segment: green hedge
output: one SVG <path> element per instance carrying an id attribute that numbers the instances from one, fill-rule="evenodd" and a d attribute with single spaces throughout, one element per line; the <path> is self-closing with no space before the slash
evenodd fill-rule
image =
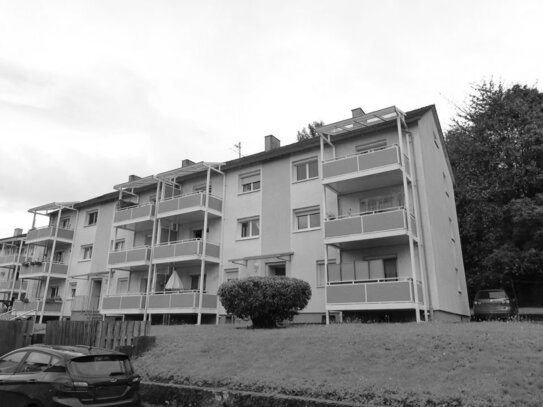
<path id="1" fill-rule="evenodd" d="M 224 283 L 219 287 L 218 295 L 222 304 L 227 312 L 239 318 L 250 318 L 254 328 L 275 328 L 280 321 L 290 320 L 301 310 L 306 307 L 311 297 L 311 289 L 308 283 L 299 279 L 283 277 L 250 277 L 242 280 L 232 280 Z"/>

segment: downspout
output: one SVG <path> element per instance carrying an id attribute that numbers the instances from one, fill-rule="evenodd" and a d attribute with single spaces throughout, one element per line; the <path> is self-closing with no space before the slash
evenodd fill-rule
<path id="1" fill-rule="evenodd" d="M 205 271 L 205 262 L 206 256 L 207 236 L 208 218 L 209 200 L 209 190 L 211 169 L 209 166 L 207 170 L 206 189 L 206 197 L 205 204 L 204 221 L 203 232 L 202 245 L 203 243 L 201 258 L 201 268 L 199 286 L 199 300 L 197 320 L 197 325 L 201 325 L 201 319 L 203 300 L 203 291 Z"/>
<path id="2" fill-rule="evenodd" d="M 45 308 L 47 291 L 49 286 L 50 278 L 56 246 L 58 235 L 58 233 L 62 211 L 62 207 L 60 207 L 57 219 L 55 231 L 55 235 L 50 255 L 49 266 L 48 274 L 47 275 L 45 287 L 43 293 L 42 303 L 39 322 L 41 325 L 43 321 L 44 312 Z"/>
<path id="3" fill-rule="evenodd" d="M 404 165 L 403 142 L 400 113 L 396 109 L 396 116 L 400 155 L 402 170 L 402 174 L 404 194 L 405 208 L 407 213 L 405 219 L 407 226 L 411 263 L 413 291 L 413 296 L 415 304 L 416 320 L 417 324 L 421 322 L 418 295 L 417 279 L 416 276 L 413 239 L 411 227 L 410 212 L 410 203 L 407 182 L 406 169 Z"/>

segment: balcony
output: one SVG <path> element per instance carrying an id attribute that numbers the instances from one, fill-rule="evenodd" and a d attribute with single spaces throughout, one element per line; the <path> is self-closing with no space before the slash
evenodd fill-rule
<path id="1" fill-rule="evenodd" d="M 32 262 L 25 262 L 21 268 L 19 274 L 20 278 L 29 279 L 41 279 L 47 277 L 49 271 L 49 267 L 51 267 L 51 277 L 56 278 L 66 278 L 68 270 L 68 265 L 64 263 L 54 262 L 46 261 L 34 261 Z"/>
<path id="2" fill-rule="evenodd" d="M 394 244 L 406 241 L 408 230 L 407 224 L 408 220 L 407 211 L 403 208 L 392 208 L 384 210 L 344 216 L 334 219 L 329 219 L 324 221 L 325 233 L 325 244 L 335 244 L 343 248 L 356 247 L 357 245 L 352 243 L 360 242 L 362 246 L 368 239 L 380 239 L 386 244 Z M 416 235 L 415 221 L 413 216 L 409 216 L 413 233 Z"/>
<path id="3" fill-rule="evenodd" d="M 154 251 L 153 264 L 168 263 L 177 263 L 184 262 L 186 265 L 199 263 L 202 257 L 203 247 L 203 241 L 200 239 L 189 239 L 180 241 L 163 243 L 155 246 Z M 205 262 L 220 263 L 220 245 L 208 242 L 206 245 L 206 255 Z"/>
<path id="4" fill-rule="evenodd" d="M 27 303 L 18 300 L 13 303 L 13 311 L 16 313 L 22 313 L 34 310 L 37 310 L 37 314 L 41 313 L 41 308 L 43 303 L 42 300 L 32 300 Z M 55 301 L 47 299 L 45 303 L 44 314 L 49 315 L 55 316 L 60 314 L 62 307 L 62 301 Z"/>
<path id="5" fill-rule="evenodd" d="M 101 312 L 105 314 L 138 314 L 143 313 L 145 305 L 146 295 L 141 293 L 135 294 L 110 295 L 103 298 Z"/>
<path id="6" fill-rule="evenodd" d="M 400 151 L 398 145 L 392 145 L 368 151 L 362 153 L 325 161 L 323 164 L 323 183 L 329 186 L 339 193 L 344 194 L 399 184 L 403 182 L 402 163 Z M 405 165 L 407 175 L 410 175 L 409 168 L 409 163 L 407 158 L 404 154 L 403 164 Z"/>
<path id="7" fill-rule="evenodd" d="M 199 291 L 186 291 L 188 292 L 166 293 L 157 293 L 149 295 L 149 300 L 148 311 L 151 313 L 197 313 L 199 305 Z M 205 313 L 217 313 L 217 295 L 203 293 L 202 302 L 202 311 Z"/>
<path id="8" fill-rule="evenodd" d="M 155 205 L 151 203 L 147 203 L 142 205 L 116 210 L 114 215 L 113 226 L 136 231 L 151 229 L 155 214 Z"/>
<path id="9" fill-rule="evenodd" d="M 413 284 L 413 280 L 409 278 L 393 278 L 387 279 L 382 279 L 363 281 L 345 281 L 337 283 L 331 283 L 326 287 L 327 299 L 327 310 L 377 310 L 400 309 L 412 309 L 416 307 Z M 423 295 L 421 282 L 417 281 L 416 286 L 418 293 L 419 304 L 422 304 Z"/>
<path id="10" fill-rule="evenodd" d="M 180 196 L 163 200 L 158 203 L 157 218 L 170 218 L 175 223 L 185 223 L 190 222 L 203 221 L 205 212 L 206 202 L 206 194 L 199 192 Z M 222 216 L 222 199 L 210 194 L 209 197 L 209 204 L 208 217 L 215 218 Z"/>
<path id="11" fill-rule="evenodd" d="M 151 249 L 149 246 L 143 246 L 126 250 L 118 251 L 113 251 L 109 253 L 108 262 L 108 266 L 114 268 L 123 268 L 131 270 L 136 270 L 145 267 L 149 265 Z"/>
<path id="12" fill-rule="evenodd" d="M 47 226 L 30 230 L 29 230 L 27 235 L 26 242 L 28 244 L 33 244 L 44 243 L 44 244 L 48 241 L 54 241 L 57 228 L 53 226 Z M 72 229 L 68 229 L 58 228 L 57 241 L 58 242 L 71 244 L 73 239 L 74 232 Z"/>
<path id="13" fill-rule="evenodd" d="M 14 292 L 15 291 L 26 291 L 27 287 L 27 281 L 21 280 L 16 280 L 14 286 L 12 281 L 0 281 L 0 292 L 10 292 L 12 288 L 12 284 Z"/>
<path id="14" fill-rule="evenodd" d="M 20 261 L 18 261 L 18 254 L 7 254 L 9 255 L 4 255 L 0 256 L 0 267 L 6 267 L 15 266 L 20 264 Z"/>

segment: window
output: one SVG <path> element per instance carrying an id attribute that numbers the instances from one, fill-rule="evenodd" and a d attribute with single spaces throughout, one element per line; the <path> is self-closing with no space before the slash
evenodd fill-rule
<path id="1" fill-rule="evenodd" d="M 89 226 L 96 225 L 98 217 L 98 212 L 97 210 L 95 211 L 91 211 L 87 212 L 87 220 L 86 225 Z"/>
<path id="2" fill-rule="evenodd" d="M 203 235 L 203 229 L 193 229 L 192 232 L 192 238 L 195 239 L 202 239 Z"/>
<path id="3" fill-rule="evenodd" d="M 115 241 L 114 247 L 114 251 L 121 251 L 124 249 L 125 243 L 125 239 L 119 239 Z"/>
<path id="4" fill-rule="evenodd" d="M 194 274 L 196 275 L 191 275 L 191 290 L 199 290 L 199 288 L 200 274 Z M 206 289 L 206 274 L 204 274 L 203 290 L 205 291 Z"/>
<path id="5" fill-rule="evenodd" d="M 437 132 L 433 131 L 433 139 L 436 147 L 439 148 L 438 138 L 436 133 Z"/>
<path id="6" fill-rule="evenodd" d="M 241 238 L 245 238 L 258 237 L 259 235 L 259 218 L 255 218 L 251 219 L 248 219 L 239 221 L 240 229 L 240 236 Z"/>
<path id="7" fill-rule="evenodd" d="M 318 177 L 318 158 L 312 158 L 312 159 L 301 162 L 294 163 L 294 170 L 295 180 L 298 181 L 313 179 Z"/>
<path id="8" fill-rule="evenodd" d="M 381 139 L 383 140 L 370 141 L 356 146 L 355 149 L 357 153 L 365 153 L 369 151 L 385 147 L 387 146 L 387 142 L 386 139 Z"/>
<path id="9" fill-rule="evenodd" d="M 316 266 L 316 270 L 317 274 L 316 279 L 316 286 L 319 287 L 324 287 L 326 282 L 325 277 L 325 264 L 324 260 L 318 260 Z M 335 259 L 330 259 L 329 258 L 328 263 L 329 266 L 336 263 Z"/>
<path id="10" fill-rule="evenodd" d="M 206 184 L 200 184 L 198 185 L 194 185 L 193 189 L 193 193 L 194 192 L 202 193 L 205 192 L 206 186 Z M 212 186 L 210 183 L 208 192 L 211 194 L 212 192 Z"/>
<path id="11" fill-rule="evenodd" d="M 81 256 L 81 260 L 90 260 L 92 257 L 93 247 L 92 245 L 88 245 L 86 246 L 82 246 L 81 249 L 82 254 Z"/>
<path id="12" fill-rule="evenodd" d="M 62 263 L 63 261 L 64 256 L 64 252 L 62 251 L 56 251 L 53 258 L 53 261 L 58 263 Z"/>
<path id="13" fill-rule="evenodd" d="M 26 354 L 26 351 L 22 351 L 20 352 L 16 352 L 10 355 L 3 357 L 0 361 L 0 374 L 9 374 L 14 373 L 17 367 Z"/>
<path id="14" fill-rule="evenodd" d="M 239 269 L 235 268 L 231 269 L 226 269 L 224 270 L 225 272 L 226 281 L 237 280 L 239 279 Z"/>
<path id="15" fill-rule="evenodd" d="M 61 218 L 60 223 L 60 228 L 65 229 L 69 229 L 70 227 L 70 218 Z"/>
<path id="16" fill-rule="evenodd" d="M 70 290 L 71 298 L 72 298 L 76 296 L 76 291 L 77 283 L 70 283 Z"/>
<path id="17" fill-rule="evenodd" d="M 57 286 L 51 286 L 50 289 L 50 293 L 49 298 L 54 298 L 59 296 L 59 287 Z"/>
<path id="18" fill-rule="evenodd" d="M 50 366 L 51 356 L 41 352 L 30 352 L 28 356 L 21 367 L 18 373 L 33 373 L 42 372 Z"/>
<path id="19" fill-rule="evenodd" d="M 245 193 L 257 191 L 261 189 L 260 171 L 255 172 L 248 174 L 240 175 L 240 192 Z"/>
<path id="20" fill-rule="evenodd" d="M 397 270 L 397 257 L 386 257 L 388 258 L 370 259 L 367 261 L 368 267 L 368 276 L 370 280 L 377 279 L 393 279 L 398 277 Z"/>
<path id="21" fill-rule="evenodd" d="M 117 285 L 116 290 L 117 294 L 121 294 L 129 292 L 128 291 L 128 278 L 119 278 L 117 281 Z"/>
<path id="22" fill-rule="evenodd" d="M 295 210 L 295 230 L 299 231 L 306 230 L 316 229 L 320 228 L 320 208 L 309 208 L 311 209 Z"/>
<path id="23" fill-rule="evenodd" d="M 380 211 L 397 207 L 402 207 L 404 204 L 403 193 L 392 193 L 390 194 L 362 199 L 360 201 L 360 213 Z"/>
<path id="24" fill-rule="evenodd" d="M 285 277 L 286 275 L 286 263 L 284 262 L 280 262 L 278 263 L 270 263 L 266 265 L 267 267 L 268 275 L 271 276 L 278 276 Z"/>

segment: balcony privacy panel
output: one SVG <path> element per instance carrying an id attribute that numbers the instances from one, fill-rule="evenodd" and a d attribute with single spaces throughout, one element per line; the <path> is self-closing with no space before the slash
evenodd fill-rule
<path id="1" fill-rule="evenodd" d="M 178 209 L 178 203 L 177 199 L 170 199 L 170 200 L 159 202 L 157 212 L 159 215 L 166 212 L 174 211 Z"/>
<path id="2" fill-rule="evenodd" d="M 209 202 L 209 208 L 213 209 L 220 212 L 222 211 L 222 200 L 218 198 L 211 196 L 210 195 Z"/>
<path id="3" fill-rule="evenodd" d="M 121 296 L 116 296 L 114 297 L 104 297 L 102 304 L 102 309 L 105 310 L 116 310 L 120 309 L 121 300 Z"/>
<path id="4" fill-rule="evenodd" d="M 325 221 L 325 237 L 343 236 L 362 233 L 362 222 L 360 217 L 350 217 L 348 218 Z"/>
<path id="5" fill-rule="evenodd" d="M 143 302 L 142 300 L 143 296 L 139 295 L 135 295 L 133 296 L 127 296 L 121 297 L 121 308 L 124 309 L 138 309 L 143 307 Z"/>
<path id="6" fill-rule="evenodd" d="M 114 217 L 114 223 L 123 222 L 129 220 L 131 214 L 129 209 L 122 209 L 124 210 L 117 211 L 115 212 Z"/>
<path id="7" fill-rule="evenodd" d="M 341 275 L 342 281 L 353 281 L 355 278 L 355 264 L 353 263 L 345 263 L 341 264 Z"/>
<path id="8" fill-rule="evenodd" d="M 63 229 L 59 229 L 58 232 L 58 238 L 61 238 L 67 240 L 72 240 L 73 238 L 74 232 L 73 230 Z M 54 229 L 53 227 L 52 235 L 54 238 Z"/>
<path id="9" fill-rule="evenodd" d="M 192 195 L 188 195 L 177 198 L 178 204 L 178 208 L 176 209 L 184 209 L 192 207 L 204 205 L 202 203 L 202 197 L 204 197 L 200 194 L 190 194 Z"/>
<path id="10" fill-rule="evenodd" d="M 133 219 L 145 217 L 150 217 L 154 215 L 154 205 L 150 204 L 146 205 L 144 205 L 137 207 L 132 208 L 131 211 L 132 211 L 131 218 Z"/>
<path id="11" fill-rule="evenodd" d="M 212 243 L 207 243 L 206 246 L 206 256 L 214 257 L 218 258 L 220 255 L 220 246 Z"/>
<path id="12" fill-rule="evenodd" d="M 195 294 L 191 292 L 192 293 L 185 293 L 171 294 L 171 307 L 174 308 L 190 308 L 196 306 L 195 303 Z"/>
<path id="13" fill-rule="evenodd" d="M 1 256 L 0 257 L 0 265 L 15 263 L 16 263 L 18 255 L 14 254 L 13 255 Z"/>
<path id="14" fill-rule="evenodd" d="M 174 245 L 159 245 L 161 246 L 156 246 L 154 249 L 154 258 L 157 259 L 172 257 L 174 257 Z"/>
<path id="15" fill-rule="evenodd" d="M 403 156 L 404 161 L 403 161 L 406 172 L 409 176 L 411 175 L 410 171 L 410 162 L 408 157 L 404 153 L 404 158 Z"/>
<path id="16" fill-rule="evenodd" d="M 363 229 L 364 233 L 374 232 L 398 229 L 405 228 L 405 215 L 403 210 L 398 210 L 396 211 L 391 211 L 373 214 L 371 215 L 366 215 L 362 217 Z"/>
<path id="17" fill-rule="evenodd" d="M 199 241 L 190 241 L 186 242 L 182 242 L 177 244 L 175 244 L 175 255 L 176 257 L 185 256 L 192 256 L 198 254 L 200 254 L 200 246 Z"/>
<path id="18" fill-rule="evenodd" d="M 389 148 L 381 150 L 366 153 L 358 156 L 358 163 L 360 171 L 366 170 L 383 166 L 398 163 L 398 154 L 396 148 Z"/>
<path id="19" fill-rule="evenodd" d="M 334 176 L 341 175 L 358 171 L 357 156 L 353 156 L 323 163 L 323 174 L 324 178 L 332 177 Z"/>
<path id="20" fill-rule="evenodd" d="M 170 304 L 171 294 L 158 294 L 154 295 L 150 295 L 149 300 L 149 309 L 160 308 L 169 308 Z"/>
<path id="21" fill-rule="evenodd" d="M 108 264 L 115 264 L 124 263 L 126 259 L 126 252 L 122 251 L 123 252 L 113 252 L 109 253 Z"/>
<path id="22" fill-rule="evenodd" d="M 368 280 L 369 278 L 369 262 L 367 261 L 358 261 L 356 262 L 355 263 L 355 280 Z"/>
<path id="23" fill-rule="evenodd" d="M 328 267 L 328 281 L 332 282 L 336 282 L 341 281 L 341 265 L 339 264 L 329 264 Z"/>
<path id="24" fill-rule="evenodd" d="M 368 295 L 367 302 L 407 302 L 412 301 L 411 292 L 411 283 L 408 281 L 401 281 L 397 282 L 375 283 L 368 284 L 367 295 Z"/>
<path id="25" fill-rule="evenodd" d="M 205 294 L 203 295 L 202 304 L 202 308 L 216 308 L 217 306 L 217 295 Z M 199 293 L 195 293 L 195 299 L 196 307 L 200 306 L 199 305 Z"/>
<path id="26" fill-rule="evenodd" d="M 362 303 L 366 302 L 365 293 L 365 289 L 363 284 L 358 284 L 356 285 L 333 285 L 327 287 L 327 302 L 331 304 L 340 303 Z"/>
<path id="27" fill-rule="evenodd" d="M 13 289 L 16 290 L 26 290 L 27 288 L 27 281 L 23 281 L 19 280 L 15 282 L 14 286 L 12 281 L 1 281 L 0 284 L 0 291 L 4 292 L 9 291 L 11 290 L 12 286 L 13 285 Z"/>
<path id="28" fill-rule="evenodd" d="M 46 227 L 44 228 L 34 229 L 29 231 L 27 235 L 27 241 L 45 239 L 54 239 L 56 227 Z M 72 240 L 74 232 L 73 230 L 65 229 L 60 229 L 59 227 L 58 234 L 58 238 L 68 240 Z"/>
<path id="29" fill-rule="evenodd" d="M 144 262 L 148 260 L 149 260 L 150 251 L 149 248 L 145 247 L 146 248 L 140 248 L 127 251 L 127 262 Z"/>

